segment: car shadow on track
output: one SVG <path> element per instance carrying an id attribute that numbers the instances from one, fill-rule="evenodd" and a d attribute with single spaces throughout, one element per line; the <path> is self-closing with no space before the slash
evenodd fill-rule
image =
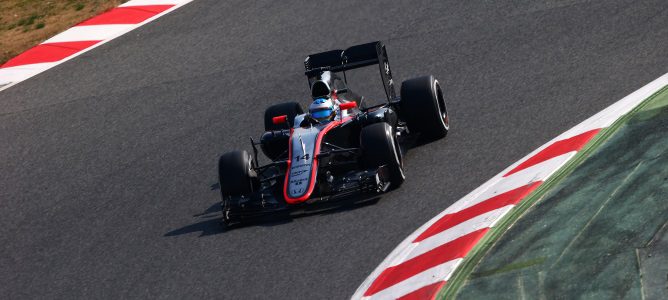
<path id="1" fill-rule="evenodd" d="M 222 209 L 219 201 L 211 205 L 201 213 L 192 216 L 196 219 L 195 223 L 170 231 L 164 234 L 165 237 L 174 236 L 199 232 L 201 237 L 224 233 L 236 229 L 255 226 L 275 226 L 289 223 L 296 219 L 318 215 L 330 214 L 348 211 L 375 204 L 381 199 L 380 195 L 372 195 L 370 196 L 357 196 L 341 201 L 331 203 L 313 204 L 294 211 L 287 215 L 263 218 L 245 223 L 231 226 L 227 226 L 222 223 Z M 217 185 L 211 185 L 212 190 L 219 188 Z"/>

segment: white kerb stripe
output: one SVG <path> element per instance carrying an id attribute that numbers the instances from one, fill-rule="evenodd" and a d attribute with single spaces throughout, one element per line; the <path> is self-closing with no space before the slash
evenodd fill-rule
<path id="1" fill-rule="evenodd" d="M 113 38 L 123 34 L 137 27 L 137 25 L 129 24 L 119 24 L 115 25 L 100 25 L 78 26 L 73 27 L 47 40 L 43 43 L 71 42 L 78 41 L 99 41 Z"/>
<path id="2" fill-rule="evenodd" d="M 375 294 L 371 296 L 362 298 L 365 299 L 396 299 L 431 284 L 449 279 L 456 267 L 462 262 L 463 258 L 459 258 L 444 263 L 426 270 Z"/>
<path id="3" fill-rule="evenodd" d="M 476 197 L 467 201 L 458 201 L 447 209 L 447 213 L 454 213 L 484 201 L 488 199 L 510 191 L 527 185 L 534 182 L 545 180 L 561 167 L 578 152 L 572 151 L 565 154 L 560 155 L 537 164 L 513 174 L 507 177 L 503 177 L 493 185 Z"/>
<path id="4" fill-rule="evenodd" d="M 20 81 L 30 77 L 52 67 L 59 62 L 51 62 L 49 63 L 42 63 L 22 65 L 13 67 L 5 68 L 0 68 L 0 85 L 8 84 L 14 82 Z"/>
<path id="5" fill-rule="evenodd" d="M 491 227 L 504 215 L 514 207 L 514 205 L 508 205 L 503 207 L 499 208 L 472 218 L 444 231 L 430 237 L 418 243 L 414 243 L 415 247 L 407 247 L 405 252 L 397 256 L 397 258 L 390 266 L 395 266 L 432 250 L 435 248 L 478 230 Z"/>

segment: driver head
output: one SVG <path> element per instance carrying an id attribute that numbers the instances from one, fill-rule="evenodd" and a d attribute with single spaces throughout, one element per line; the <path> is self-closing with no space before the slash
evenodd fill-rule
<path id="1" fill-rule="evenodd" d="M 309 113 L 311 117 L 321 122 L 325 122 L 333 120 L 336 114 L 334 108 L 334 104 L 331 98 L 318 98 L 309 106 Z"/>

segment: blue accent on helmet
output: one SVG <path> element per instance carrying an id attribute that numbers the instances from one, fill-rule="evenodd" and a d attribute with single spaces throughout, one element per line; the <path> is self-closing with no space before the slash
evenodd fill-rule
<path id="1" fill-rule="evenodd" d="M 329 117 L 332 113 L 332 109 L 323 109 L 325 110 L 321 110 L 313 112 L 311 114 L 312 117 L 317 119 L 321 119 Z"/>
<path id="2" fill-rule="evenodd" d="M 327 98 L 316 98 L 309 108 L 309 112 L 312 117 L 320 121 L 324 121 L 330 119 L 334 114 L 334 106 L 333 101 Z"/>

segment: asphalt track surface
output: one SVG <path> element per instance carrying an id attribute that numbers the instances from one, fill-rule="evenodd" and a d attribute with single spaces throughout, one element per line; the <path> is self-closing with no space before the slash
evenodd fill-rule
<path id="1" fill-rule="evenodd" d="M 7 299 L 26 298 L 269 298 L 280 299 L 346 298 L 400 241 L 430 218 L 533 149 L 662 74 L 668 72 L 668 4 L 665 0 L 633 1 L 455 1 L 423 2 L 335 1 L 323 2 L 198 0 L 170 14 L 94 50 L 0 93 L 0 296 Z M 261 134 L 263 109 L 268 105 L 287 100 L 307 101 L 308 91 L 302 63 L 306 54 L 377 40 L 385 40 L 396 81 L 433 73 L 446 88 L 453 129 L 447 139 L 416 148 L 406 156 L 407 182 L 374 204 L 281 222 L 227 230 L 219 225 L 216 161 L 219 154 L 232 149 L 249 149 L 248 137 Z M 375 75 L 361 85 L 380 83 Z"/>

